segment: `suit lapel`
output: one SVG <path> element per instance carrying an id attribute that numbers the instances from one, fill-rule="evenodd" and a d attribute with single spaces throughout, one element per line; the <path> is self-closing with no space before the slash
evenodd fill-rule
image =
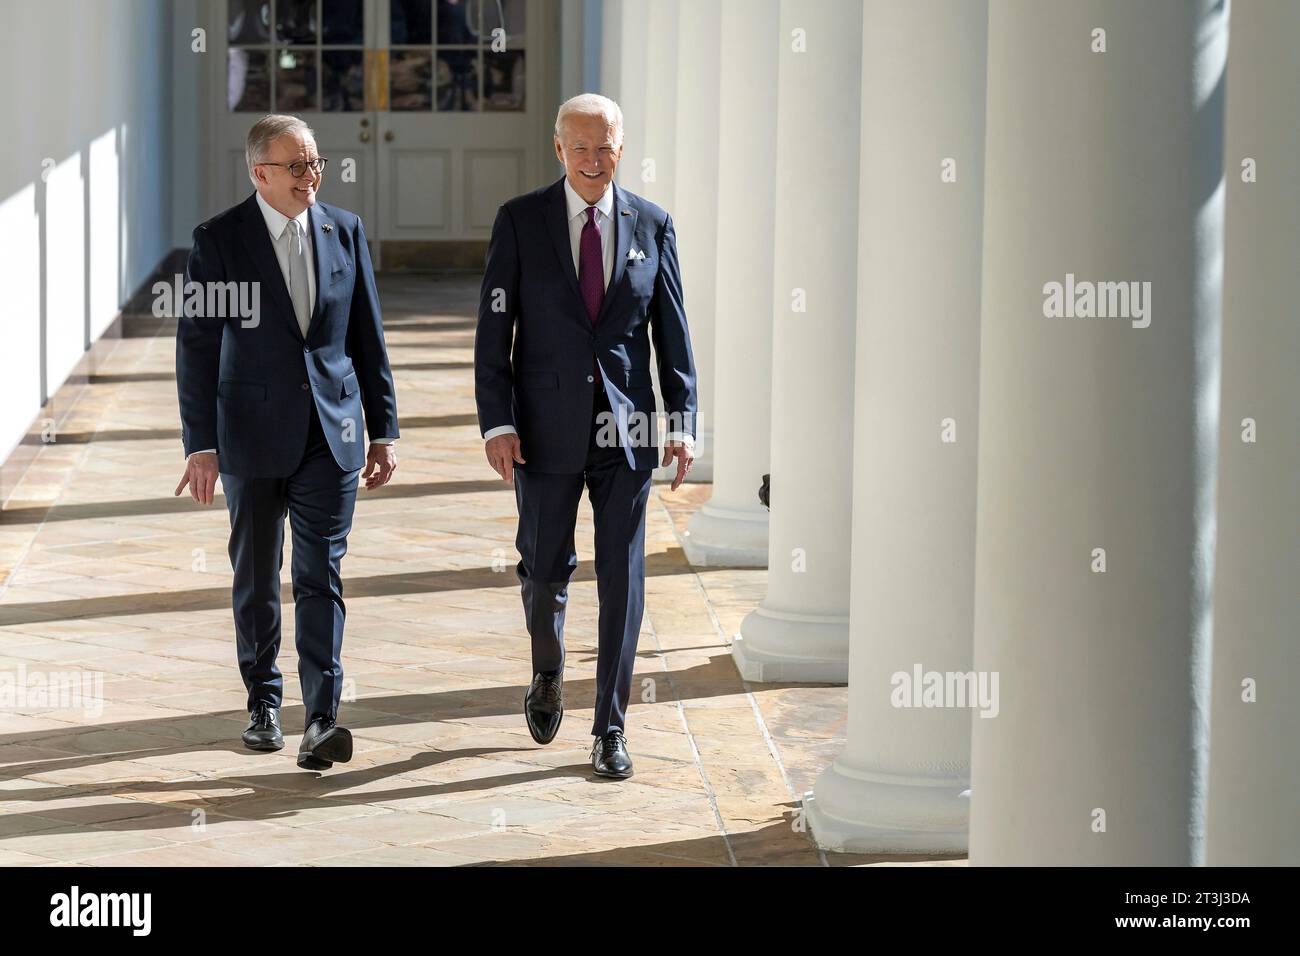
<path id="1" fill-rule="evenodd" d="M 566 199 L 563 178 L 551 188 L 546 204 L 546 225 L 562 270 L 578 302 L 583 302 L 573 259 L 569 230 Z M 585 311 L 579 316 L 586 323 Z"/>
<path id="2" fill-rule="evenodd" d="M 302 338 L 292 303 L 272 242 L 265 220 L 254 194 L 244 205 L 243 219 L 248 251 L 260 276 L 261 288 L 269 291 L 277 311 L 290 326 L 297 337 Z"/>
<path id="3" fill-rule="evenodd" d="M 308 216 L 312 231 L 316 290 L 315 302 L 308 330 L 309 338 L 324 312 L 323 305 L 327 291 L 326 279 L 331 279 L 339 258 L 338 240 L 335 235 L 336 227 L 333 223 L 318 206 L 309 207 Z"/>
<path id="4" fill-rule="evenodd" d="M 610 307 L 611 303 L 620 287 L 625 273 L 628 253 L 632 246 L 638 215 L 636 209 L 626 202 L 621 190 L 615 185 L 614 190 L 613 218 L 616 229 L 612 272 L 609 285 L 605 293 L 597 320 L 597 324 L 603 320 Z"/>

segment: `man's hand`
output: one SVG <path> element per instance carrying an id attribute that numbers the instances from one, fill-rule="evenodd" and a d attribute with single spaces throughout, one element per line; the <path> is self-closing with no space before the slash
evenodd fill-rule
<path id="1" fill-rule="evenodd" d="M 218 457 L 216 453 L 204 452 L 191 454 L 187 459 L 185 471 L 180 482 L 174 492 L 174 496 L 179 496 L 188 484 L 192 498 L 200 504 L 209 505 L 213 503 L 216 483 L 218 476 Z"/>
<path id="2" fill-rule="evenodd" d="M 519 436 L 515 433 L 505 433 L 490 439 L 485 446 L 485 453 L 489 463 L 501 478 L 513 487 L 514 481 L 513 473 L 515 462 L 524 463 Z"/>
<path id="3" fill-rule="evenodd" d="M 665 441 L 664 456 L 661 466 L 667 466 L 673 458 L 677 458 L 677 472 L 670 486 L 670 491 L 676 491 L 691 469 L 695 456 L 694 449 L 681 442 L 675 441 Z"/>
<path id="4" fill-rule="evenodd" d="M 382 486 L 388 482 L 397 466 L 397 460 L 393 444 L 389 443 L 372 443 L 369 447 L 365 468 L 361 476 L 364 480 L 366 489 L 371 490 Z"/>

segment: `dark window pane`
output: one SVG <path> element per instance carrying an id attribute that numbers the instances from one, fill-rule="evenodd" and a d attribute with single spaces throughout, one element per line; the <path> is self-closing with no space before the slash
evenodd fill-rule
<path id="1" fill-rule="evenodd" d="M 441 45 L 448 44 L 473 44 L 478 42 L 479 30 L 478 16 L 481 5 L 470 0 L 437 0 L 438 16 L 437 44 Z"/>
<path id="2" fill-rule="evenodd" d="M 526 43 L 526 35 L 525 0 L 485 0 L 484 11 L 483 41 L 487 44 L 494 43 L 493 30 L 504 29 L 505 50 L 522 49 Z M 499 42 L 496 48 L 500 49 Z"/>
<path id="3" fill-rule="evenodd" d="M 233 112 L 270 112 L 270 86 L 268 68 L 268 52 L 264 50 L 230 49 L 228 53 L 228 109 Z"/>
<path id="4" fill-rule="evenodd" d="M 350 111 L 364 111 L 364 70 L 363 55 L 361 51 L 346 51 L 328 50 L 322 52 L 322 109 L 327 112 Z"/>
<path id="5" fill-rule="evenodd" d="M 478 53 L 471 51 L 455 51 L 439 50 L 437 57 L 437 110 L 442 111 L 473 111 L 478 109 Z"/>
<path id="6" fill-rule="evenodd" d="M 495 54 L 489 50 L 485 53 L 484 74 L 484 109 L 496 111 L 521 111 L 525 109 L 525 64 L 523 50 L 518 50 Z"/>
<path id="7" fill-rule="evenodd" d="M 315 0 L 276 0 L 276 41 L 280 43 L 301 44 L 315 44 L 317 37 L 316 6 Z"/>
<path id="8" fill-rule="evenodd" d="M 364 45 L 364 0 L 322 0 L 322 43 L 338 45 Z"/>
<path id="9" fill-rule="evenodd" d="M 390 0 L 390 37 L 392 45 L 428 45 L 432 43 L 432 0 Z"/>
<path id="10" fill-rule="evenodd" d="M 270 4 L 264 0 L 229 0 L 228 11 L 228 39 L 231 44 L 256 44 L 269 42 Z"/>
<path id="11" fill-rule="evenodd" d="M 432 107 L 431 76 L 431 53 L 416 51 L 393 51 L 390 62 L 390 111 L 429 111 Z"/>
<path id="12" fill-rule="evenodd" d="M 289 112 L 314 111 L 318 109 L 316 90 L 317 70 L 316 50 L 278 49 L 275 54 L 277 59 L 276 72 L 276 111 Z"/>

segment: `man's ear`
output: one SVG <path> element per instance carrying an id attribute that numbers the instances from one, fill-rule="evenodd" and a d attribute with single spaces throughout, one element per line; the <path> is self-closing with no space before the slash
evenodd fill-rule
<path id="1" fill-rule="evenodd" d="M 564 161 L 561 143 L 558 137 L 553 137 L 553 143 L 557 160 L 563 165 Z"/>

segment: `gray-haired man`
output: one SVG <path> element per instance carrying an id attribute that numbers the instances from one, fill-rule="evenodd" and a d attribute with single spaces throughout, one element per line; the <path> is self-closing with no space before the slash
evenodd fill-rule
<path id="1" fill-rule="evenodd" d="M 387 483 L 397 463 L 392 444 L 398 436 L 394 383 L 389 368 L 371 262 L 362 225 L 357 215 L 316 201 L 325 164 L 308 125 L 293 116 L 271 115 L 259 120 L 249 133 L 245 158 L 256 191 L 245 201 L 195 228 L 186 279 L 201 285 L 236 283 L 255 288 L 256 316 L 184 314 L 178 326 L 176 369 L 186 466 L 176 494 L 188 487 L 196 503 L 212 504 L 217 475 L 221 476 L 231 523 L 229 551 L 234 570 L 233 599 L 238 662 L 248 694 L 250 721 L 242 740 L 252 750 L 276 751 L 283 747 L 279 716 L 283 682 L 276 661 L 280 640 L 280 584 L 285 514 L 289 516 L 293 536 L 292 569 L 297 646 L 306 725 L 297 763 L 315 771 L 352 759 L 352 738 L 336 721 L 342 686 L 341 648 L 345 613 L 339 569 L 351 524 L 359 473 L 371 489 Z M 361 436 L 363 412 L 369 444 Z"/>

